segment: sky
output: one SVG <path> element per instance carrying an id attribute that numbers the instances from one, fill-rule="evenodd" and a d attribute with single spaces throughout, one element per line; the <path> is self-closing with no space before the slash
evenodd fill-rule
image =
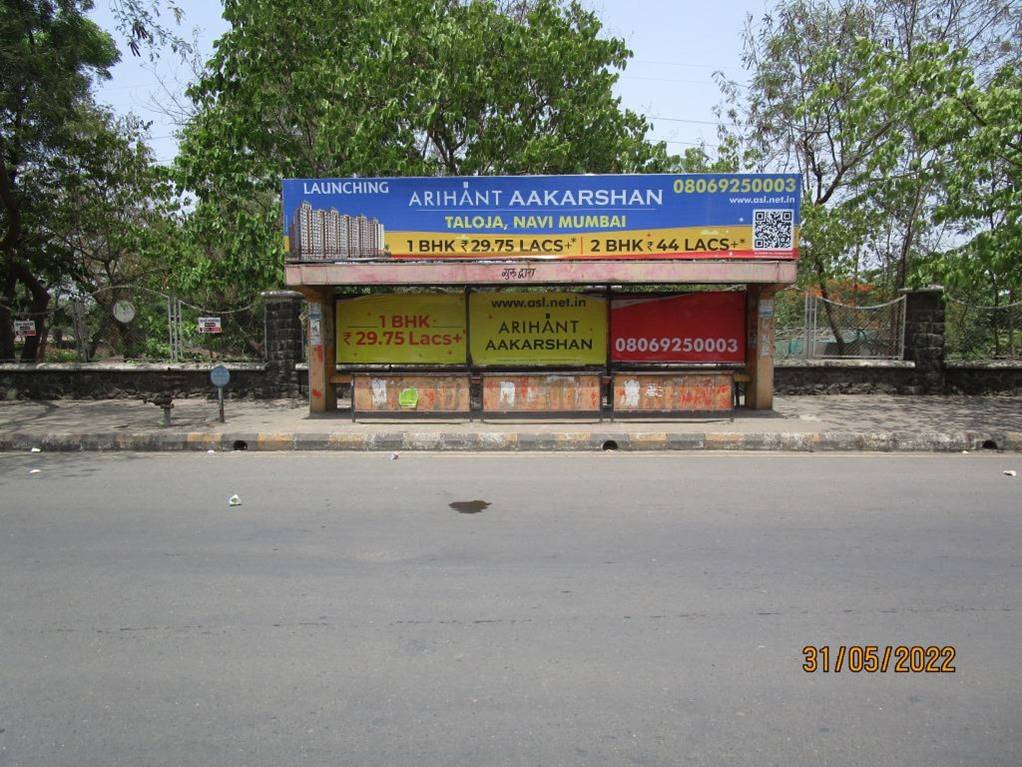
<path id="1" fill-rule="evenodd" d="M 717 0 L 708 3 L 685 0 L 583 0 L 603 21 L 606 34 L 623 38 L 634 55 L 615 89 L 624 106 L 647 116 L 653 124 L 651 139 L 667 141 L 670 152 L 681 154 L 688 147 L 704 141 L 712 151 L 717 142 L 715 107 L 722 99 L 712 74 L 717 70 L 740 82 L 746 78 L 741 66 L 742 32 L 747 16 L 760 17 L 767 7 L 765 0 Z M 129 54 L 122 34 L 116 31 L 108 0 L 97 0 L 91 18 L 113 34 L 122 52 L 122 61 L 112 69 L 112 79 L 99 85 L 98 100 L 122 114 L 132 112 L 152 123 L 149 134 L 156 159 L 165 164 L 173 159 L 177 150 L 174 120 L 164 112 L 170 102 L 167 89 L 180 95 L 192 75 L 190 67 L 167 50 L 155 64 Z M 184 13 L 178 34 L 194 41 L 205 58 L 212 52 L 215 41 L 229 26 L 220 15 L 222 5 L 214 0 L 177 0 Z"/>

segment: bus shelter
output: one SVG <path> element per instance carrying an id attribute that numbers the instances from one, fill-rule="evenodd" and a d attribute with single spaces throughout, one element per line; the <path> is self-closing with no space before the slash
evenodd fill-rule
<path id="1" fill-rule="evenodd" d="M 337 385 L 351 385 L 353 415 L 437 414 L 470 416 L 595 414 L 617 416 L 720 412 L 736 406 L 736 384 L 744 389 L 746 408 L 771 409 L 773 393 L 773 294 L 796 279 L 800 189 L 798 176 L 781 174 L 656 174 L 640 175 L 286 180 L 283 191 L 287 285 L 306 295 L 310 412 L 337 410 Z"/>

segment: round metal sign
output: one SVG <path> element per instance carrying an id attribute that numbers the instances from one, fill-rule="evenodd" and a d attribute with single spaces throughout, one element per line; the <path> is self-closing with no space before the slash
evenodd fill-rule
<path id="1" fill-rule="evenodd" d="M 132 303 L 126 300 L 121 300 L 114 303 L 113 312 L 115 319 L 124 324 L 130 323 L 135 316 L 135 309 Z"/>
<path id="2" fill-rule="evenodd" d="M 222 387 L 227 385 L 230 380 L 230 372 L 224 365 L 218 365 L 213 367 L 210 373 L 210 378 L 213 385 L 217 387 Z"/>

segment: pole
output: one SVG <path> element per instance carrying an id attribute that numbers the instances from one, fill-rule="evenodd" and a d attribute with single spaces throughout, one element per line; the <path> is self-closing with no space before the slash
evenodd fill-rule
<path id="1" fill-rule="evenodd" d="M 221 386 L 218 387 L 219 413 L 219 423 L 225 423 L 224 400 L 224 388 Z"/>

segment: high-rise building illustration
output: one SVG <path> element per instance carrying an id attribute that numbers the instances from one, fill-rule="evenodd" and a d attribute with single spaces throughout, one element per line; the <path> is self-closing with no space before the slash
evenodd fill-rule
<path id="1" fill-rule="evenodd" d="M 325 237 L 325 211 L 321 210 L 313 210 L 312 238 L 312 252 L 319 254 L 325 253 L 324 243 Z"/>
<path id="2" fill-rule="evenodd" d="M 311 253 L 313 249 L 312 243 L 313 215 L 311 204 L 303 201 L 294 214 L 289 228 L 290 246 L 291 253 L 298 257 L 305 253 Z"/>
<path id="3" fill-rule="evenodd" d="M 347 228 L 346 234 L 347 244 L 347 258 L 357 257 L 359 250 L 359 229 L 357 219 L 350 216 L 346 216 Z"/>
<path id="4" fill-rule="evenodd" d="M 360 216 L 358 219 L 358 235 L 360 247 L 364 247 L 372 249 L 373 244 L 369 236 L 369 227 L 368 220 Z"/>
<path id="5" fill-rule="evenodd" d="M 349 258 L 351 251 L 349 245 L 349 233 L 351 226 L 351 217 L 346 214 L 340 214 L 338 221 L 338 257 L 344 259 Z"/>
<path id="6" fill-rule="evenodd" d="M 339 256 L 339 242 L 338 237 L 340 228 L 339 223 L 340 216 L 336 209 L 331 209 L 324 213 L 324 254 L 326 258 L 333 258 Z"/>
<path id="7" fill-rule="evenodd" d="M 384 243 L 384 226 L 375 219 L 360 215 L 355 217 L 340 213 L 334 208 L 327 210 L 313 209 L 308 202 L 303 201 L 294 213 L 288 229 L 291 257 L 297 260 L 330 260 L 360 258 L 376 258 L 388 255 Z"/>

